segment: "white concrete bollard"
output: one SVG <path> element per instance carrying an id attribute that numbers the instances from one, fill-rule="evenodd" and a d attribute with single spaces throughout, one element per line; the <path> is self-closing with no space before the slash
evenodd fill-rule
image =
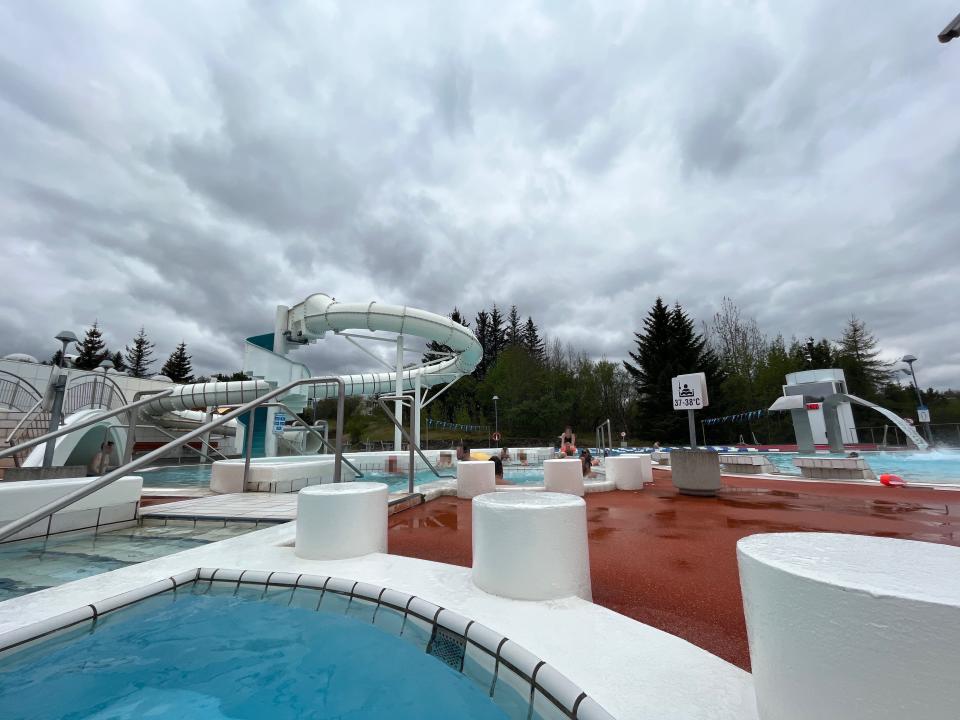
<path id="1" fill-rule="evenodd" d="M 568 493 L 582 497 L 584 493 L 584 487 L 581 461 L 577 459 L 557 459 L 544 461 L 544 489 L 549 492 Z"/>
<path id="2" fill-rule="evenodd" d="M 613 482 L 618 490 L 640 490 L 644 488 L 644 483 L 652 480 L 651 462 L 649 455 L 625 455 L 606 458 L 604 465 L 607 479 Z"/>
<path id="3" fill-rule="evenodd" d="M 299 491 L 295 547 L 295 554 L 299 557 L 311 559 L 340 559 L 387 551 L 387 523 L 388 487 L 385 483 L 367 482 L 350 482 L 310 486 Z"/>
<path id="4" fill-rule="evenodd" d="M 457 465 L 457 498 L 470 499 L 478 495 L 495 491 L 496 485 L 494 470 L 494 463 L 490 461 L 460 461 Z"/>
<path id="5" fill-rule="evenodd" d="M 587 541 L 586 503 L 583 499 L 567 494 L 544 492 L 501 491 L 476 497 L 472 505 L 473 560 L 472 575 L 474 583 L 485 592 L 505 597 L 524 600 L 543 600 L 575 596 L 592 600 Z"/>
<path id="6" fill-rule="evenodd" d="M 960 705 L 960 684 L 956 679 L 957 649 L 960 645 L 960 548 L 930 543 L 854 535 L 819 533 L 758 534 L 739 540 L 737 549 L 754 682 L 760 718 L 764 720 L 930 720 L 957 716 Z"/>

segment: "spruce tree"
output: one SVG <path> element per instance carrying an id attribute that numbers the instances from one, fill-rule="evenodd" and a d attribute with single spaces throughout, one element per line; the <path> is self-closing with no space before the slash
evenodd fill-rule
<path id="1" fill-rule="evenodd" d="M 855 316 L 851 316 L 837 345 L 834 355 L 834 361 L 844 372 L 848 389 L 851 393 L 869 398 L 876 398 L 891 377 L 889 365 L 880 359 L 877 349 L 877 340 L 867 329 L 865 323 Z"/>
<path id="2" fill-rule="evenodd" d="M 506 345 L 511 346 L 523 346 L 524 334 L 524 329 L 521 318 L 517 309 L 516 305 L 512 305 L 508 315 L 506 331 Z"/>
<path id="3" fill-rule="evenodd" d="M 531 356 L 538 360 L 543 361 L 545 358 L 545 345 L 539 334 L 538 329 L 534 323 L 532 317 L 528 316 L 523 332 L 523 346 Z"/>
<path id="4" fill-rule="evenodd" d="M 143 327 L 141 327 L 131 346 L 126 346 L 125 350 L 126 354 L 126 365 L 129 369 L 130 374 L 134 377 L 141 378 L 147 377 L 151 374 L 150 367 L 154 361 L 150 359 L 153 352 L 154 344 L 150 342 L 146 335 Z"/>
<path id="5" fill-rule="evenodd" d="M 100 364 L 109 355 L 96 320 L 87 331 L 81 343 L 75 344 L 78 356 L 74 362 L 74 366 L 79 369 L 86 370 L 96 369 Z"/>
<path id="6" fill-rule="evenodd" d="M 490 313 L 490 329 L 489 333 L 490 353 L 490 357 L 488 360 L 488 368 L 492 366 L 497 357 L 506 345 L 507 330 L 503 315 L 495 303 Z"/>
<path id="7" fill-rule="evenodd" d="M 114 368 L 119 372 L 126 370 L 126 366 L 124 360 L 123 355 L 121 351 L 117 351 L 117 352 L 110 354 L 110 358 L 114 365 Z"/>
<path id="8" fill-rule="evenodd" d="M 694 323 L 677 303 L 671 310 L 658 297 L 644 321 L 643 332 L 635 333 L 636 351 L 628 353 L 633 362 L 624 362 L 624 366 L 633 381 L 636 392 L 639 425 L 635 432 L 648 439 L 676 441 L 685 439 L 686 415 L 673 410 L 671 380 L 675 375 L 704 371 L 706 375 L 711 398 L 711 408 L 720 405 L 718 391 L 724 378 L 717 359 L 703 335 L 696 332 Z"/>
<path id="9" fill-rule="evenodd" d="M 480 310 L 477 314 L 475 320 L 475 335 L 482 349 L 482 356 L 480 361 L 471 375 L 478 380 L 482 380 L 486 373 L 491 354 L 490 325 L 490 315 L 484 310 Z"/>
<path id="10" fill-rule="evenodd" d="M 171 379 L 174 383 L 188 383 L 193 382 L 191 358 L 186 351 L 186 346 L 185 342 L 181 342 L 170 356 L 162 368 L 160 372 Z"/>

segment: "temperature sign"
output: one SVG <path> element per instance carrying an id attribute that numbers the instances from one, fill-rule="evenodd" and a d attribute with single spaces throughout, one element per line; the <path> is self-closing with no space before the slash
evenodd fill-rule
<path id="1" fill-rule="evenodd" d="M 672 379 L 673 397 L 673 406 L 675 410 L 698 410 L 708 406 L 708 399 L 705 376 L 704 372 L 677 376 Z"/>

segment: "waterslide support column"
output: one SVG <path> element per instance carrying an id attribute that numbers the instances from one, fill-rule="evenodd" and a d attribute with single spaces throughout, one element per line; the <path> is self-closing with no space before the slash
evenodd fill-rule
<path id="1" fill-rule="evenodd" d="M 421 403 L 422 399 L 421 376 L 419 373 L 415 376 L 414 387 L 414 398 L 412 410 L 414 420 L 413 427 L 413 438 L 416 445 L 421 447 L 421 440 L 420 436 L 421 430 Z"/>
<path id="2" fill-rule="evenodd" d="M 395 388 L 395 395 L 399 396 L 403 394 L 403 347 L 404 337 L 402 334 L 397 336 L 396 341 L 396 365 Z M 403 424 L 403 404 L 401 400 L 396 400 L 394 404 L 394 413 L 399 424 Z M 400 428 L 395 425 L 394 434 L 394 451 L 400 451 L 402 447 L 402 436 Z"/>

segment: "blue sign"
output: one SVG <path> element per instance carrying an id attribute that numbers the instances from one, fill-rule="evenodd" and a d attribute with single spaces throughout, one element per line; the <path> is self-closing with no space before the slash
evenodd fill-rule
<path id="1" fill-rule="evenodd" d="M 282 434 L 284 431 L 287 418 L 285 414 L 281 413 L 275 413 L 273 420 L 273 432 L 276 434 Z"/>

